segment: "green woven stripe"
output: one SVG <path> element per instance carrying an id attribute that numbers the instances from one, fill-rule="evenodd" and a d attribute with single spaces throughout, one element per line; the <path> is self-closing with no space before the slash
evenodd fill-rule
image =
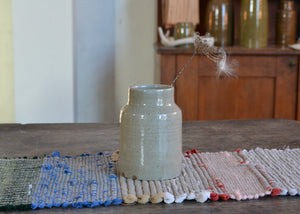
<path id="1" fill-rule="evenodd" d="M 0 210 L 22 209 L 22 210 L 30 208 L 32 194 L 40 174 L 41 169 L 42 159 L 0 159 Z M 31 194 L 29 194 L 29 185 L 32 185 Z"/>

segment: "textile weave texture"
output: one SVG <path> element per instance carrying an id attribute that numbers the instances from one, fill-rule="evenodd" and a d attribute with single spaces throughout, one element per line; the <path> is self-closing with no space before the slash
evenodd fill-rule
<path id="1" fill-rule="evenodd" d="M 121 182 L 122 196 L 125 203 L 146 203 L 149 201 L 156 203 L 163 201 L 166 203 L 171 203 L 175 202 L 180 203 L 185 200 L 196 200 L 199 202 L 204 202 L 209 199 L 215 201 L 220 199 L 225 200 L 232 199 L 236 200 L 257 199 L 266 195 L 272 195 L 272 196 L 289 194 L 293 196 L 299 194 L 300 190 L 300 149 L 273 150 L 257 148 L 257 149 L 248 151 L 239 149 L 234 152 L 199 153 L 197 150 L 186 151 L 183 157 L 183 165 L 181 175 L 174 179 L 159 181 L 143 181 L 128 179 L 121 177 Z"/>
<path id="2" fill-rule="evenodd" d="M 87 154 L 83 154 L 77 157 L 65 156 L 61 158 L 59 152 L 54 152 L 52 156 L 48 156 L 44 159 L 44 163 L 41 167 L 41 173 L 34 193 L 32 197 L 32 209 L 48 207 L 46 208 L 57 207 L 65 207 L 72 206 L 78 208 L 85 206 L 88 207 L 93 207 L 102 205 L 107 206 L 114 203 L 116 205 L 122 203 L 120 187 L 116 167 L 116 162 L 112 162 L 110 158 L 111 153 L 107 152 L 100 152 L 95 155 Z"/>
<path id="3" fill-rule="evenodd" d="M 278 187 L 281 191 L 280 195 L 286 195 L 288 194 L 293 196 L 299 194 L 300 194 L 300 149 L 292 149 L 280 150 L 274 149 L 270 150 L 266 149 L 257 148 L 254 150 L 250 150 L 247 154 L 249 161 L 255 165 L 259 165 L 263 167 L 261 170 L 262 174 L 269 175 L 270 182 L 273 187 Z"/>
<path id="4" fill-rule="evenodd" d="M 63 207 L 77 207 L 75 208 L 102 206 L 136 203 L 144 204 L 149 202 L 156 203 L 164 202 L 169 203 L 180 203 L 186 200 L 195 200 L 199 202 L 234 199 L 235 200 L 257 199 L 266 195 L 300 195 L 300 149 L 288 149 L 282 150 L 257 148 L 249 151 L 239 149 L 234 152 L 201 153 L 196 150 L 186 151 L 182 157 L 183 162 L 181 175 L 173 179 L 158 181 L 147 181 L 135 180 L 119 177 L 117 170 L 117 157 L 112 158 L 115 153 L 107 152 L 100 152 L 96 154 L 84 154 L 75 157 L 67 156 L 61 156 L 59 152 L 55 152 L 50 156 L 40 159 L 0 159 L 0 206 L 1 210 L 17 209 Z"/>
<path id="5" fill-rule="evenodd" d="M 0 210 L 21 209 L 23 210 L 31 208 L 32 201 L 31 194 L 32 196 L 32 191 L 35 187 L 39 177 L 41 169 L 40 167 L 44 159 L 18 159 L 0 159 Z"/>

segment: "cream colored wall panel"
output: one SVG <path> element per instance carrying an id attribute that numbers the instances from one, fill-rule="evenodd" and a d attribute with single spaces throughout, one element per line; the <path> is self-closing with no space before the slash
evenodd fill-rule
<path id="1" fill-rule="evenodd" d="M 14 106 L 14 85 L 13 64 L 13 53 L 12 20 L 12 11 L 11 0 L 0 0 L 0 123 L 10 123 L 14 122 L 15 117 Z"/>
<path id="2" fill-rule="evenodd" d="M 115 67 L 115 82 L 116 104 L 116 116 L 117 118 L 121 107 L 127 103 L 127 91 L 128 87 L 134 84 L 151 84 L 157 79 L 155 73 L 155 53 L 153 45 L 156 40 L 156 32 L 157 14 L 156 1 L 126 0 L 115 1 L 116 7 L 116 23 L 115 27 L 116 31 L 116 37 L 115 52 L 116 56 Z"/>
<path id="3" fill-rule="evenodd" d="M 74 77 L 73 44 L 73 0 L 12 0 L 13 16 L 14 63 L 15 85 L 16 122 L 25 123 L 49 123 L 74 122 Z"/>

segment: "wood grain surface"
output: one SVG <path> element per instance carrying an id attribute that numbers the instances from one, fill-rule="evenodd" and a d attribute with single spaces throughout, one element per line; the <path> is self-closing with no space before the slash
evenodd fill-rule
<path id="1" fill-rule="evenodd" d="M 165 82 L 163 83 L 170 85 L 174 79 L 176 75 L 176 56 L 175 56 L 168 55 L 168 56 L 159 58 L 161 59 L 160 65 L 162 65 L 165 67 L 160 67 L 160 70 L 164 69 L 167 71 L 165 72 L 161 72 L 161 82 Z"/>
<path id="2" fill-rule="evenodd" d="M 95 153 L 101 151 L 112 151 L 118 149 L 119 137 L 119 124 L 30 124 L 26 125 L 16 124 L 0 124 L 0 157 L 6 157 L 41 156 L 45 154 L 49 154 L 56 150 L 60 151 L 62 154 L 77 155 L 83 153 Z M 288 146 L 291 148 L 300 148 L 300 122 L 291 120 L 271 119 L 266 120 L 234 120 L 212 121 L 183 122 L 183 150 L 197 149 L 202 152 L 233 151 L 238 148 L 249 149 L 258 147 L 269 148 L 284 148 Z M 77 209 L 71 208 L 56 208 L 22 212 L 11 211 L 10 213 L 68 213 L 72 212 L 83 213 L 171 213 L 201 213 L 199 212 L 229 213 L 297 213 L 300 207 L 300 196 L 282 196 L 280 197 L 266 197 L 258 200 L 236 201 L 227 201 L 209 202 L 202 204 L 191 201 L 188 201 L 181 204 L 170 204 L 126 205 L 105 207 Z"/>
<path id="3" fill-rule="evenodd" d="M 198 91 L 198 71 L 199 69 L 198 64 L 198 60 L 192 60 L 181 75 L 176 82 L 175 87 L 175 101 L 182 111 L 183 122 L 184 121 L 189 121 L 194 120 L 199 117 L 198 116 L 198 98 L 199 100 Z M 177 66 L 176 71 L 180 71 L 186 63 L 189 60 L 190 56 L 186 56 L 182 55 L 183 56 L 177 56 Z"/>
<path id="4" fill-rule="evenodd" d="M 231 46 L 225 47 L 225 51 L 231 56 L 284 56 L 299 56 L 300 54 L 300 50 L 295 50 L 288 48 L 280 48 L 274 45 L 269 45 L 268 47 L 257 49 L 251 49 L 238 46 Z M 189 48 L 171 47 L 162 46 L 162 45 L 158 43 L 153 46 L 158 54 L 172 55 L 181 54 L 193 54 L 194 50 L 193 48 Z"/>
<path id="5" fill-rule="evenodd" d="M 297 80 L 298 66 L 290 66 L 292 62 L 292 64 L 298 65 L 296 61 L 297 61 L 297 57 L 281 57 L 277 59 L 277 70 L 275 101 L 274 118 L 297 119 L 296 114 L 297 108 Z"/>
<path id="6" fill-rule="evenodd" d="M 215 64 L 204 56 L 196 55 L 178 79 L 175 85 L 175 100 L 182 111 L 184 121 L 203 120 L 253 119 L 265 119 L 272 118 L 297 119 L 297 108 L 300 104 L 299 93 L 299 83 L 297 79 L 299 66 L 297 57 L 293 56 L 284 56 L 276 57 L 267 55 L 263 56 L 232 56 L 231 59 L 239 63 L 236 70 L 237 78 L 232 78 L 220 79 L 216 77 L 217 68 Z M 174 73 L 180 71 L 185 63 L 190 59 L 191 55 L 179 54 L 168 55 L 162 53 L 160 66 L 161 70 L 161 83 L 166 84 L 170 84 L 171 80 L 177 75 Z"/>
<path id="7" fill-rule="evenodd" d="M 300 56 L 298 59 L 298 82 L 297 87 L 298 89 L 297 94 L 298 92 L 298 97 L 297 101 L 298 99 L 297 106 L 297 120 L 300 121 L 300 74 L 299 76 L 300 72 Z"/>

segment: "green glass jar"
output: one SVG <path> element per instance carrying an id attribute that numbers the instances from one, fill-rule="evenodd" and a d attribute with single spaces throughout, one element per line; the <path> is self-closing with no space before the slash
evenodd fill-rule
<path id="1" fill-rule="evenodd" d="M 240 46 L 251 48 L 260 48 L 264 47 L 268 45 L 268 0 L 242 0 L 241 3 L 240 26 L 239 38 L 239 42 Z"/>
<path id="2" fill-rule="evenodd" d="M 294 44 L 296 39 L 297 19 L 297 15 L 294 6 L 294 1 L 286 1 L 286 0 L 280 2 L 280 8 L 277 13 L 276 37 L 276 44 L 279 46 L 283 47 L 292 44 Z"/>
<path id="3" fill-rule="evenodd" d="M 193 37 L 194 35 L 194 27 L 193 23 L 189 22 L 179 22 L 181 23 L 177 23 L 174 30 L 174 38 L 175 40 L 189 37 Z M 185 45 L 181 45 L 178 47 L 186 47 L 188 48 L 193 47 L 193 44 L 187 44 Z"/>
<path id="4" fill-rule="evenodd" d="M 233 37 L 233 12 L 231 0 L 209 0 L 206 8 L 205 21 L 206 32 L 208 33 L 215 38 L 215 45 L 218 46 L 227 46 L 232 45 Z"/>

